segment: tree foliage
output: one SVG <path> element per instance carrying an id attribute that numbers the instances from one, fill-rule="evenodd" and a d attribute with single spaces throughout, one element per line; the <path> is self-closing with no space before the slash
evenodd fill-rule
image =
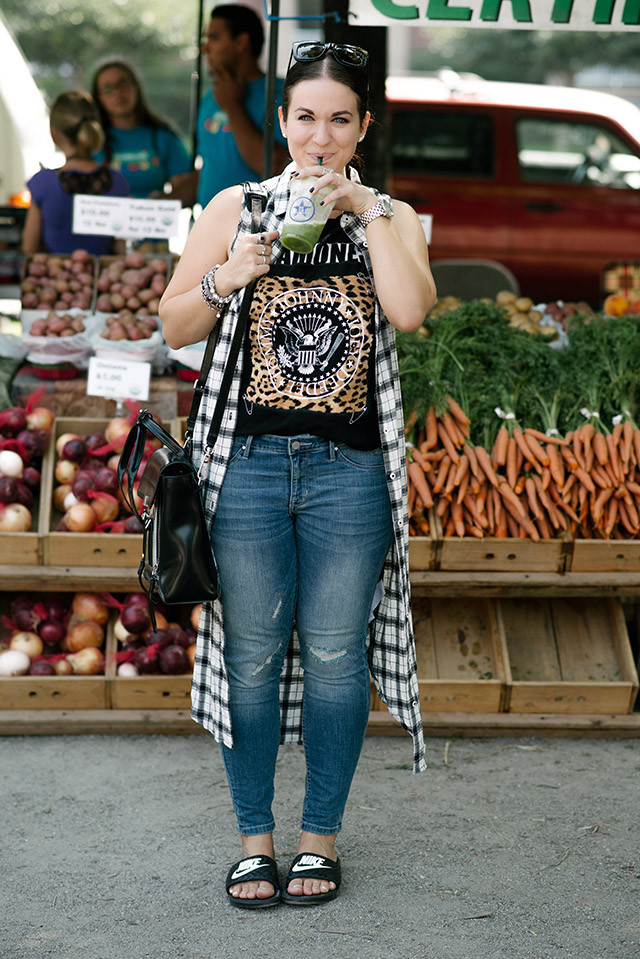
<path id="1" fill-rule="evenodd" d="M 570 83 L 577 72 L 587 67 L 601 64 L 615 66 L 637 66 L 640 58 L 640 38 L 639 34 L 559 31 L 554 32 L 521 30 L 471 29 L 458 29 L 421 30 L 421 42 L 414 48 L 411 66 L 414 70 L 433 71 L 447 66 L 461 72 L 472 72 L 490 80 L 536 82 L 546 82 L 550 76 L 562 76 L 565 82 Z"/>
<path id="2" fill-rule="evenodd" d="M 191 77 L 196 59 L 199 0 L 190 0 L 177 4 L 172 0 L 120 0 L 99 4 L 91 0 L 2 0 L 2 14 L 31 66 L 35 80 L 49 101 L 62 91 L 74 88 L 89 89 L 96 64 L 107 56 L 123 57 L 132 63 L 141 77 L 147 98 L 154 110 L 171 118 L 186 136 L 189 132 L 189 109 L 191 94 Z"/>

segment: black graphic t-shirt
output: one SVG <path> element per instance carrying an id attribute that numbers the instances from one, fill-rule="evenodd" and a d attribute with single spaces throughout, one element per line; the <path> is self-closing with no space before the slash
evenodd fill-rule
<path id="1" fill-rule="evenodd" d="M 361 449 L 374 449 L 380 445 L 375 396 L 375 351 L 374 294 L 362 252 L 347 236 L 337 219 L 330 219 L 312 253 L 303 255 L 285 250 L 283 256 L 255 286 L 245 341 L 237 430 L 240 435 L 274 434 L 289 435 L 308 433 Z"/>

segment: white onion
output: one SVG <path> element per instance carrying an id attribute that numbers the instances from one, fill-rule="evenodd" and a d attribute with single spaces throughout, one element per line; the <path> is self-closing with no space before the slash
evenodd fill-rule
<path id="1" fill-rule="evenodd" d="M 80 502 L 72 491 L 70 491 L 64 496 L 63 506 L 65 512 L 72 506 L 76 505 Z"/>
<path id="2" fill-rule="evenodd" d="M 8 650 L 0 654 L 0 676 L 6 677 L 24 675 L 28 672 L 31 662 L 29 656 L 24 652 L 17 650 Z"/>
<path id="3" fill-rule="evenodd" d="M 135 677 L 140 675 L 138 670 L 134 664 L 127 662 L 123 662 L 118 666 L 117 671 L 117 675 L 122 677 L 129 678 Z"/>
<path id="4" fill-rule="evenodd" d="M 22 476 L 24 465 L 23 461 L 19 454 L 10 450 L 2 450 L 0 453 L 0 474 L 14 478 L 19 478 Z"/>

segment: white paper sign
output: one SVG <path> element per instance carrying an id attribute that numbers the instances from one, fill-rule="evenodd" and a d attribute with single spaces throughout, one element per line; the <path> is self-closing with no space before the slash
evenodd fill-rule
<path id="1" fill-rule="evenodd" d="M 178 200 L 124 198 L 77 194 L 74 198 L 73 221 L 72 229 L 75 234 L 100 235 L 119 237 L 126 239 L 142 238 L 149 239 L 166 239 L 176 236 L 179 231 L 179 214 L 182 206 Z"/>
<path id="2" fill-rule="evenodd" d="M 357 26 L 364 25 L 434 27 L 448 27 L 545 30 L 613 31 L 630 32 L 640 30 L 640 5 L 638 0 L 349 0 L 349 13 L 353 18 L 350 22 Z"/>
<path id="3" fill-rule="evenodd" d="M 87 395 L 115 399 L 122 399 L 126 398 L 148 400 L 151 374 L 151 363 L 92 357 L 89 361 L 87 388 Z"/>

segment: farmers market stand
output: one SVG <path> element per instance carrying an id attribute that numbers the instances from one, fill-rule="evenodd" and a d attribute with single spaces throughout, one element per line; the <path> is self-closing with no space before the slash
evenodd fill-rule
<path id="1" fill-rule="evenodd" d="M 640 736 L 640 713 L 631 712 L 639 685 L 619 600 L 640 596 L 640 572 L 539 572 L 480 570 L 470 571 L 412 570 L 414 614 L 418 639 L 420 687 L 426 736 L 562 736 L 633 737 Z M 30 687 L 27 700 L 39 701 L 39 708 L 0 709 L 0 735 L 74 733 L 199 733 L 203 731 L 189 716 L 189 676 L 152 676 L 124 682 L 139 695 L 140 708 L 113 708 L 117 679 L 108 673 L 105 679 L 108 708 L 87 708 L 86 702 L 73 705 L 82 680 L 78 676 L 67 680 L 71 698 L 57 710 L 48 692 L 54 679 L 25 677 L 2 681 L 1 693 L 4 701 L 11 683 Z M 540 621 L 531 623 L 530 646 L 538 673 L 534 681 L 514 679 L 514 666 L 524 675 L 523 650 L 510 648 L 506 637 L 509 627 L 505 603 L 524 603 L 521 613 L 529 619 L 551 602 L 570 603 L 573 598 L 593 603 L 592 614 L 604 613 L 608 628 L 591 639 L 583 631 L 563 638 L 570 646 L 567 652 L 582 664 L 582 679 L 558 679 L 550 661 L 545 662 Z M 131 568 L 55 566 L 6 566 L 0 566 L 0 581 L 3 591 L 137 591 L 137 575 Z M 368 731 L 370 735 L 405 735 L 403 731 L 374 696 Z M 440 644 L 435 650 L 436 666 L 427 675 L 421 667 L 434 650 L 421 654 L 425 611 L 437 621 Z M 426 542 L 412 542 L 412 555 L 424 554 Z M 487 676 L 485 661 L 491 659 L 491 677 Z M 446 642 L 452 629 L 456 634 L 456 642 Z M 478 663 L 469 660 L 466 641 Z"/>

